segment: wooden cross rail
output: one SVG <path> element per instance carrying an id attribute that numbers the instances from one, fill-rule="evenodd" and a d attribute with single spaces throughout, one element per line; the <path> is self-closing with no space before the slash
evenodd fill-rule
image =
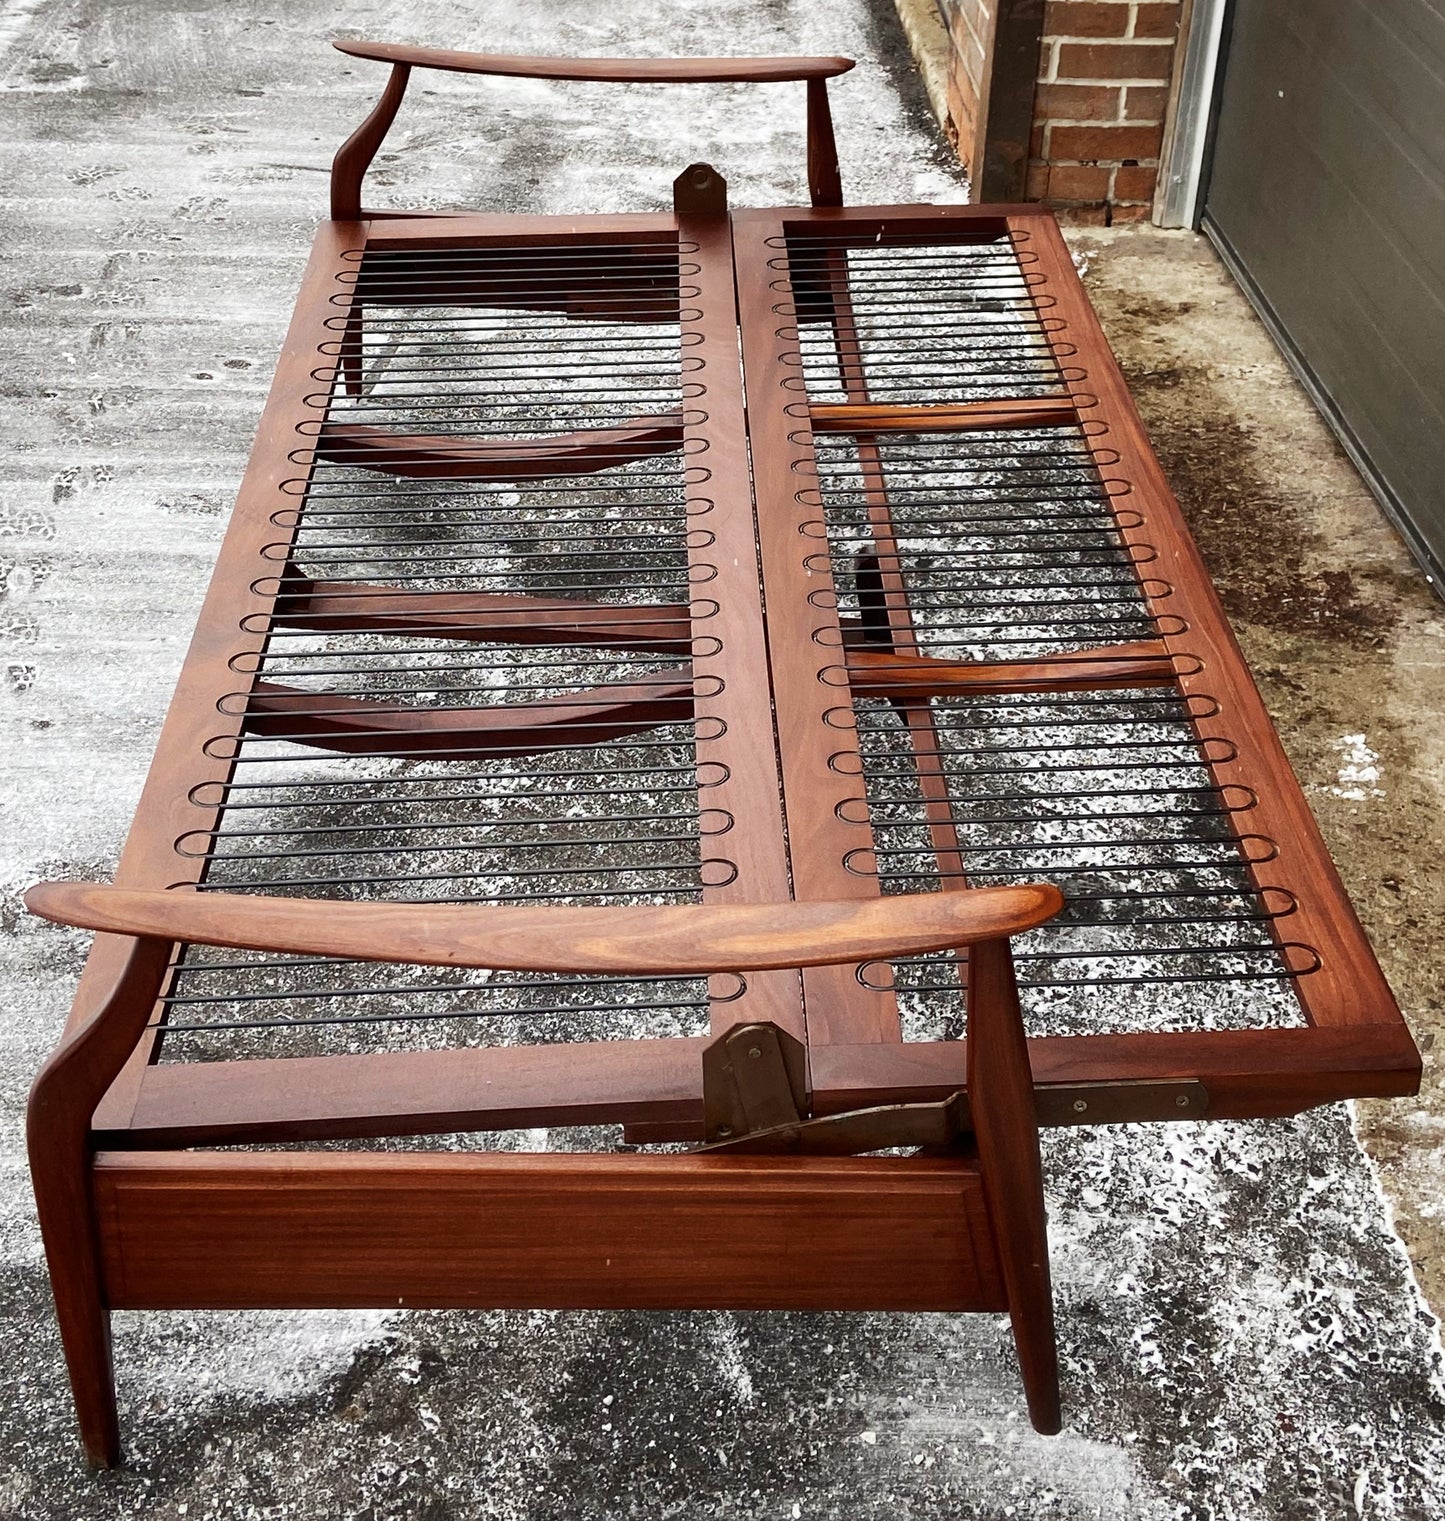
<path id="1" fill-rule="evenodd" d="M 1346 897 L 1051 217 L 1030 207 L 842 207 L 825 87 L 847 60 L 540 61 L 347 42 L 342 51 L 393 65 L 383 102 L 343 149 L 255 447 L 113 886 L 44 884 L 30 895 L 36 913 L 98 931 L 64 1039 L 38 1078 L 30 1109 L 31 1165 L 82 1430 L 93 1462 L 119 1453 L 107 1333 L 113 1307 L 391 1304 L 1010 1309 L 1034 1424 L 1059 1426 L 1037 1125 L 1285 1114 L 1339 1098 L 1414 1092 L 1420 1060 Z M 359 186 L 415 67 L 571 80 L 807 82 L 811 207 L 729 212 L 722 177 L 698 164 L 678 178 L 673 214 L 554 218 L 362 212 Z M 707 1153 L 240 1152 L 229 1146 L 615 1125 L 629 1144 L 707 1140 Z M 907 1141 L 928 1156 L 853 1156 Z"/>

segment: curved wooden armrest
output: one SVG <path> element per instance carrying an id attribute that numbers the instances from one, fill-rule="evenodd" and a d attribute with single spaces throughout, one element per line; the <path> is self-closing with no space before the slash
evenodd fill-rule
<path id="1" fill-rule="evenodd" d="M 376 108 L 338 150 L 332 169 L 331 214 L 334 221 L 355 221 L 362 218 L 361 187 L 365 173 L 400 108 L 413 66 L 462 73 L 569 81 L 642 83 L 805 82 L 807 90 L 808 177 L 814 205 L 842 205 L 842 189 L 825 81 L 853 69 L 855 61 L 842 57 L 672 58 L 586 58 L 478 54 L 415 46 L 339 39 L 332 46 L 348 55 L 392 64 L 391 78 Z"/>
<path id="2" fill-rule="evenodd" d="M 1010 936 L 1045 923 L 1063 907 L 1063 897 L 1053 885 L 1039 884 L 835 902 L 599 907 L 536 906 L 506 907 L 417 903 L 370 903 L 134 889 L 83 882 L 45 882 L 24 896 L 29 911 L 52 921 L 109 933 L 228 947 L 401 963 L 508 970 L 668 974 L 698 974 L 848 963 L 927 953 Z"/>
<path id="3" fill-rule="evenodd" d="M 377 61 L 463 73 L 570 81 L 645 83 L 781 82 L 835 77 L 854 68 L 854 60 L 837 57 L 609 58 L 480 54 L 418 46 L 339 39 L 332 46 L 348 55 Z"/>

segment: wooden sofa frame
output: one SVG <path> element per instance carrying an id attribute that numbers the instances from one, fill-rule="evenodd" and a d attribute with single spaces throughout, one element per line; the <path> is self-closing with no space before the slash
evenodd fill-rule
<path id="1" fill-rule="evenodd" d="M 321 226 L 235 512 L 114 885 L 41 883 L 26 898 L 36 915 L 97 932 L 66 1034 L 36 1080 L 28 1116 L 32 1175 L 85 1452 L 102 1467 L 120 1456 L 108 1321 L 113 1308 L 424 1306 L 1009 1310 L 1032 1422 L 1047 1433 L 1061 1424 L 1037 1129 L 1040 1124 L 1281 1115 L 1345 1097 L 1414 1092 L 1420 1061 L 1327 854 L 1051 218 L 1033 206 L 844 208 L 826 88 L 846 59 L 578 60 L 497 57 L 344 41 L 341 51 L 393 66 L 381 103 L 336 155 L 330 220 Z M 1009 941 L 1056 920 L 1065 899 L 1048 883 L 971 884 L 929 702 L 982 695 L 1164 693 L 1181 708 L 1302 1020 L 1286 1027 L 1026 1036 Z M 698 781 L 724 830 L 727 871 L 704 872 L 693 902 L 581 905 L 374 901 L 219 890 L 212 859 L 238 758 L 254 739 L 359 758 L 546 754 L 645 732 L 682 714 L 693 724 Z M 416 69 L 617 82 L 805 82 L 811 207 L 729 213 L 721 177 L 697 164 L 678 178 L 672 214 L 543 218 L 364 210 L 361 183 Z M 887 451 L 895 441 L 1052 430 L 1086 441 L 1150 633 L 1141 639 L 1010 659 L 939 659 L 910 619 L 909 556 L 888 514 Z M 324 463 L 403 482 L 553 481 L 681 453 L 688 470 L 693 601 L 659 606 L 328 582 L 290 545 Z M 422 966 L 601 976 L 731 975 L 740 991 L 712 998 L 711 1035 L 193 1062 L 159 1061 L 172 988 L 189 946 Z M 625 423 L 501 440 L 356 424 L 336 400 L 367 396 L 367 327 L 380 307 L 521 308 L 585 322 L 619 269 L 640 323 L 671 317 L 686 341 L 684 406 Z M 1058 373 L 1043 394 L 919 402 L 871 396 L 850 251 L 870 247 L 978 249 L 1012 260 Z M 690 654 L 673 684 L 621 682 L 561 698 L 461 710 L 302 694 L 261 672 L 280 628 L 322 635 Z M 851 695 L 907 722 L 941 892 L 880 887 L 869 798 L 841 707 Z M 703 1142 L 704 1148 L 595 1154 L 231 1148 L 595 1123 L 621 1125 L 632 1144 Z M 860 967 L 952 950 L 968 1039 L 903 1040 L 897 997 Z M 873 546 L 832 570 L 821 561 L 816 451 L 841 438 L 855 448 Z M 797 380 L 803 321 L 831 334 L 844 399 L 813 401 Z M 838 610 L 850 574 L 860 613 Z"/>

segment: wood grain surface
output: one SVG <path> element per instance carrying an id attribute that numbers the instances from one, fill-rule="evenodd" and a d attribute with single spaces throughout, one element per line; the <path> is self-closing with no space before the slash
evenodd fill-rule
<path id="1" fill-rule="evenodd" d="M 230 947 L 428 965 L 519 970 L 621 972 L 682 974 L 844 964 L 897 955 L 913 955 L 1015 934 L 1044 923 L 1063 907 L 1063 897 L 1050 885 L 984 888 L 963 893 L 906 895 L 862 901 L 668 905 L 491 907 L 430 903 L 362 902 L 138 890 L 93 883 L 49 882 L 29 889 L 26 907 L 43 918 L 104 932 Z"/>

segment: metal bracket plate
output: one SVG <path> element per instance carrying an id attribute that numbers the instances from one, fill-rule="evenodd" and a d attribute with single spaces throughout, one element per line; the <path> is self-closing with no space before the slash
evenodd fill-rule
<path id="1" fill-rule="evenodd" d="M 896 1148 L 949 1148 L 971 1131 L 971 1112 L 967 1095 L 960 1091 L 939 1102 L 887 1105 L 804 1119 L 798 1113 L 764 1127 L 748 1124 L 741 1130 L 731 1118 L 723 1122 L 727 1128 L 709 1128 L 704 1151 L 715 1152 L 843 1156 Z M 1208 1106 L 1206 1086 L 1194 1079 L 1164 1082 L 1128 1081 L 1083 1085 L 1052 1085 L 1035 1088 L 1036 1115 L 1039 1126 L 1126 1123 L 1202 1117 Z M 708 1049 L 712 1052 L 747 1031 L 774 1030 L 772 1026 L 741 1026 Z M 744 1043 L 748 1052 L 758 1048 L 757 1038 L 749 1034 Z"/>
<path id="2" fill-rule="evenodd" d="M 769 1021 L 736 1025 L 705 1047 L 703 1055 L 704 1138 L 709 1142 L 724 1142 L 742 1136 L 799 1126 L 808 1108 L 806 1085 L 806 1050 L 802 1043 Z"/>

